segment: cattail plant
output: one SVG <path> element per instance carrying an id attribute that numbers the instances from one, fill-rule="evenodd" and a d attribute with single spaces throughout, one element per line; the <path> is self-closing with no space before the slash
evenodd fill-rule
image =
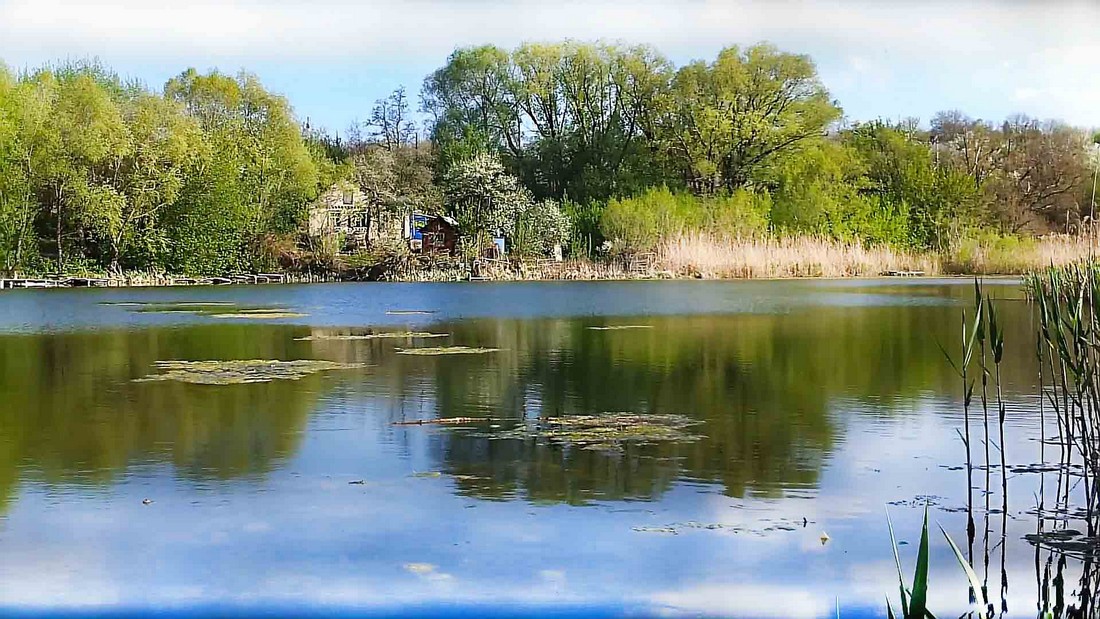
<path id="1" fill-rule="evenodd" d="M 1039 307 L 1040 333 L 1044 343 L 1043 347 L 1053 384 L 1048 399 L 1054 410 L 1065 465 L 1071 464 L 1074 452 L 1081 460 L 1084 470 L 1088 509 L 1092 509 L 1093 491 L 1089 482 L 1100 476 L 1100 297 L 1097 293 L 1100 282 L 1100 263 L 1090 262 L 1060 267 L 1051 267 L 1044 273 L 1031 276 L 1026 281 L 1028 293 Z"/>

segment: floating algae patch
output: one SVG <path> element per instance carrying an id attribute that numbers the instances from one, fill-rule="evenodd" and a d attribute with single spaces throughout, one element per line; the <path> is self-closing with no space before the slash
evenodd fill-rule
<path id="1" fill-rule="evenodd" d="M 627 443 L 644 444 L 664 442 L 693 442 L 703 437 L 687 432 L 690 427 L 703 423 L 682 415 L 647 415 L 628 413 L 606 413 L 598 415 L 586 415 L 549 418 L 495 434 L 492 438 L 505 439 L 535 439 L 597 451 L 620 451 Z"/>
<path id="2" fill-rule="evenodd" d="M 590 330 L 601 331 L 627 330 L 634 329 L 650 329 L 654 327 L 651 325 L 608 325 L 604 326 L 589 326 L 586 328 Z"/>
<path id="3" fill-rule="evenodd" d="M 107 306 L 132 307 L 203 307 L 230 306 L 237 305 L 233 302 L 181 301 L 182 302 L 172 301 L 102 301 L 97 304 Z"/>
<path id="4" fill-rule="evenodd" d="M 388 315 L 430 315 L 436 312 L 433 310 L 387 310 L 385 313 Z"/>
<path id="5" fill-rule="evenodd" d="M 235 312 L 213 314 L 214 317 L 221 318 L 244 319 L 270 319 L 293 318 L 299 318 L 308 316 L 308 314 L 290 311 L 286 309 L 278 308 L 276 309 L 263 309 L 243 310 Z"/>
<path id="6" fill-rule="evenodd" d="M 677 535 L 686 531 L 722 531 L 739 534 L 744 533 L 762 536 L 777 532 L 789 532 L 807 528 L 809 521 L 805 519 L 776 518 L 778 519 L 763 519 L 758 521 L 754 527 L 742 524 L 716 523 L 708 523 L 692 521 L 684 522 L 677 522 L 666 525 L 656 526 L 636 526 L 631 529 L 636 532 L 655 533 Z"/>
<path id="7" fill-rule="evenodd" d="M 172 302 L 160 301 L 158 302 L 127 302 L 111 303 L 111 305 L 134 308 L 129 311 L 140 313 L 163 313 L 167 314 L 182 313 L 208 313 L 235 307 L 236 303 L 228 302 Z"/>
<path id="8" fill-rule="evenodd" d="M 491 419 L 487 417 L 453 417 L 449 418 L 428 419 L 409 421 L 394 422 L 390 425 L 399 426 L 417 426 L 432 425 L 457 426 L 474 424 L 486 422 Z"/>
<path id="9" fill-rule="evenodd" d="M 317 341 L 328 340 L 347 341 L 362 340 L 385 339 L 422 339 L 447 337 L 451 334 L 440 333 L 418 332 L 393 332 L 387 333 L 333 335 L 313 335 L 299 338 L 295 338 L 295 341 Z"/>
<path id="10" fill-rule="evenodd" d="M 1025 535 L 1024 539 L 1033 545 L 1046 549 L 1065 553 L 1083 560 L 1100 557 L 1100 537 L 1086 535 L 1079 531 L 1072 529 L 1061 529 L 1047 532 Z"/>
<path id="11" fill-rule="evenodd" d="M 209 385 L 219 385 L 261 383 L 277 380 L 296 380 L 314 373 L 333 370 L 359 368 L 363 364 L 346 364 L 320 360 L 209 360 L 205 361 L 157 361 L 154 366 L 163 373 L 149 375 L 143 378 L 135 379 L 135 382 L 172 381 Z"/>
<path id="12" fill-rule="evenodd" d="M 445 347 L 432 347 L 410 348 L 404 349 L 400 348 L 396 349 L 398 354 L 427 356 L 465 354 L 483 354 L 488 353 L 497 352 L 501 349 L 495 348 L 472 347 L 460 346 L 449 346 Z"/>

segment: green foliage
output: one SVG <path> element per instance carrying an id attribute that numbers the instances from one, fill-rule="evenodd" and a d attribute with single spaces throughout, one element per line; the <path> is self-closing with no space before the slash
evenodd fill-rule
<path id="1" fill-rule="evenodd" d="M 650 48 L 571 42 L 524 45 L 510 52 L 493 46 L 456 49 L 444 66 L 424 80 L 424 107 L 436 117 L 432 137 L 440 150 L 441 170 L 486 151 L 499 154 L 512 172 L 521 177 L 536 196 L 559 199 L 567 195 L 585 202 L 641 188 L 660 178 L 645 136 L 657 105 L 657 98 L 667 85 L 671 72 L 670 63 Z"/>
<path id="2" fill-rule="evenodd" d="M 879 121 L 858 126 L 844 135 L 844 142 L 857 153 L 866 167 L 867 186 L 863 191 L 865 195 L 876 201 L 881 209 L 899 216 L 905 213 L 908 244 L 914 247 L 942 249 L 978 223 L 976 214 L 978 198 L 974 185 L 964 172 L 947 166 L 937 166 L 930 148 L 899 127 L 891 127 Z"/>
<path id="3" fill-rule="evenodd" d="M 308 147 L 285 99 L 265 91 L 255 78 L 244 74 L 236 78 L 188 71 L 167 83 L 162 96 L 125 82 L 96 64 L 77 63 L 17 76 L 0 70 L 0 254 L 5 272 L 45 268 L 36 254 L 40 247 L 56 270 L 90 269 L 155 268 L 192 273 L 223 272 L 261 267 L 264 262 L 259 240 L 267 234 L 293 231 L 303 219 L 304 207 L 317 193 L 319 184 L 338 175 L 337 164 L 323 159 L 324 151 Z"/>
<path id="4" fill-rule="evenodd" d="M 774 203 L 771 218 L 773 229 L 783 234 L 810 234 L 849 241 L 856 240 L 905 246 L 909 241 L 907 205 L 879 201 L 865 194 L 869 187 L 866 164 L 855 150 L 838 141 L 810 140 L 802 147 L 786 155 L 768 172 Z"/>
<path id="5" fill-rule="evenodd" d="M 744 237 L 765 233 L 772 202 L 769 194 L 740 189 L 731 194 L 700 197 L 685 192 L 675 193 L 666 187 L 649 190 L 634 197 L 611 200 L 602 214 L 600 226 L 601 233 L 621 250 L 646 251 L 655 249 L 662 240 L 681 233 L 699 231 L 732 238 Z"/>
<path id="6" fill-rule="evenodd" d="M 926 506 L 912 586 L 907 588 L 904 580 L 897 542 L 891 521 L 887 512 L 888 525 L 898 578 L 902 613 L 902 619 L 925 619 L 933 616 L 927 607 L 929 584 L 929 541 L 928 510 Z M 957 546 L 941 525 L 941 531 L 967 577 L 980 605 L 983 609 L 988 607 L 981 582 Z M 888 616 L 894 617 L 893 607 L 887 597 Z"/>
<path id="7" fill-rule="evenodd" d="M 566 249 L 571 255 L 581 257 L 592 257 L 603 244 L 605 239 L 600 228 L 600 224 L 605 205 L 601 202 L 593 201 L 582 203 L 566 200 L 562 205 L 562 209 L 570 223 L 570 236 L 567 240 Z"/>
<path id="8" fill-rule="evenodd" d="M 817 78 L 815 65 L 807 56 L 784 53 L 769 45 L 757 45 L 743 51 L 736 47 L 724 48 L 713 63 L 693 62 L 679 69 L 672 81 L 658 118 L 657 129 L 658 140 L 670 163 L 692 188 L 700 191 L 733 190 L 747 185 L 779 155 L 803 141 L 822 134 L 828 125 L 839 118 L 841 113 Z"/>
<path id="9" fill-rule="evenodd" d="M 926 605 L 928 589 L 929 546 L 928 531 L 928 516 L 926 507 L 924 517 L 921 537 L 918 547 L 918 554 L 913 581 L 911 588 L 906 586 L 902 572 L 902 568 L 897 549 L 897 543 L 892 525 L 887 514 L 891 543 L 898 575 L 902 614 L 902 619 L 924 619 L 929 615 Z M 888 616 L 894 617 L 892 606 L 887 598 Z"/>

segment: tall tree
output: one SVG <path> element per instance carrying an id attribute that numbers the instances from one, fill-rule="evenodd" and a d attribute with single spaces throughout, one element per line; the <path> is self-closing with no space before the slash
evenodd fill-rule
<path id="1" fill-rule="evenodd" d="M 751 183 L 759 172 L 801 142 L 822 135 L 828 125 L 838 119 L 841 113 L 818 78 L 815 66 L 809 57 L 781 52 L 770 45 L 756 45 L 743 51 L 736 47 L 724 48 L 713 63 L 695 61 L 678 70 L 667 95 L 655 131 L 668 158 L 690 187 L 699 191 L 733 190 Z"/>
<path id="2" fill-rule="evenodd" d="M 305 207 L 318 191 L 319 172 L 285 98 L 266 91 L 254 76 L 242 74 L 234 78 L 216 73 L 202 75 L 192 69 L 169 81 L 165 88 L 165 96 L 181 105 L 200 126 L 213 160 L 200 168 L 184 189 L 172 224 L 183 228 L 177 230 L 177 247 L 172 250 L 178 262 L 189 262 L 204 254 L 204 270 L 211 264 L 221 264 L 225 268 L 260 268 L 259 246 L 267 232 L 289 232 L 302 220 Z"/>
<path id="3" fill-rule="evenodd" d="M 403 86 L 395 90 L 386 98 L 377 100 L 371 114 L 371 119 L 369 123 L 374 138 L 378 144 L 391 151 L 401 147 L 412 145 L 416 137 L 416 126 L 411 117 L 409 103 Z"/>
<path id="4" fill-rule="evenodd" d="M 844 136 L 845 144 L 854 149 L 867 167 L 867 184 L 862 192 L 877 201 L 880 208 L 907 221 L 908 244 L 923 248 L 944 249 L 977 223 L 978 192 L 965 172 L 950 166 L 937 166 L 927 143 L 902 128 L 878 121 L 856 126 Z"/>
<path id="5" fill-rule="evenodd" d="M 1023 116 L 1015 116 L 1005 122 L 1001 129 L 1004 152 L 1000 172 L 992 185 L 993 207 L 1006 227 L 1013 233 L 1028 229 L 1039 231 L 1051 229 L 1069 232 L 1079 223 L 1083 216 L 1080 191 L 1088 172 L 1087 161 L 1087 133 L 1060 123 L 1045 123 Z"/>
<path id="6" fill-rule="evenodd" d="M 493 47 L 457 49 L 445 66 L 428 77 L 423 90 L 425 108 L 435 116 L 433 138 L 441 146 L 444 165 L 484 150 L 499 154 L 538 194 L 559 197 L 566 195 L 576 199 L 602 198 L 646 184 L 637 179 L 652 179 L 654 171 L 645 131 L 653 124 L 655 101 L 666 86 L 671 70 L 668 61 L 648 47 L 623 48 L 611 45 L 568 42 L 549 44 L 526 44 L 510 52 Z"/>

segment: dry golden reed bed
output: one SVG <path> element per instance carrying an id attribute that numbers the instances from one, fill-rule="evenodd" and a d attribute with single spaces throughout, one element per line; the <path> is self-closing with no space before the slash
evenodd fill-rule
<path id="1" fill-rule="evenodd" d="M 743 239 L 729 240 L 696 233 L 678 235 L 665 242 L 658 253 L 658 268 L 677 276 L 715 278 L 853 277 L 874 276 L 893 271 L 920 272 L 926 275 L 947 274 L 1017 275 L 1053 264 L 1060 265 L 1083 259 L 1095 252 L 1096 239 L 1074 236 L 1053 236 L 1032 240 L 1000 240 L 983 243 L 976 242 L 963 245 L 945 254 L 905 252 L 882 246 L 866 246 L 858 242 L 847 243 L 814 237 Z"/>

